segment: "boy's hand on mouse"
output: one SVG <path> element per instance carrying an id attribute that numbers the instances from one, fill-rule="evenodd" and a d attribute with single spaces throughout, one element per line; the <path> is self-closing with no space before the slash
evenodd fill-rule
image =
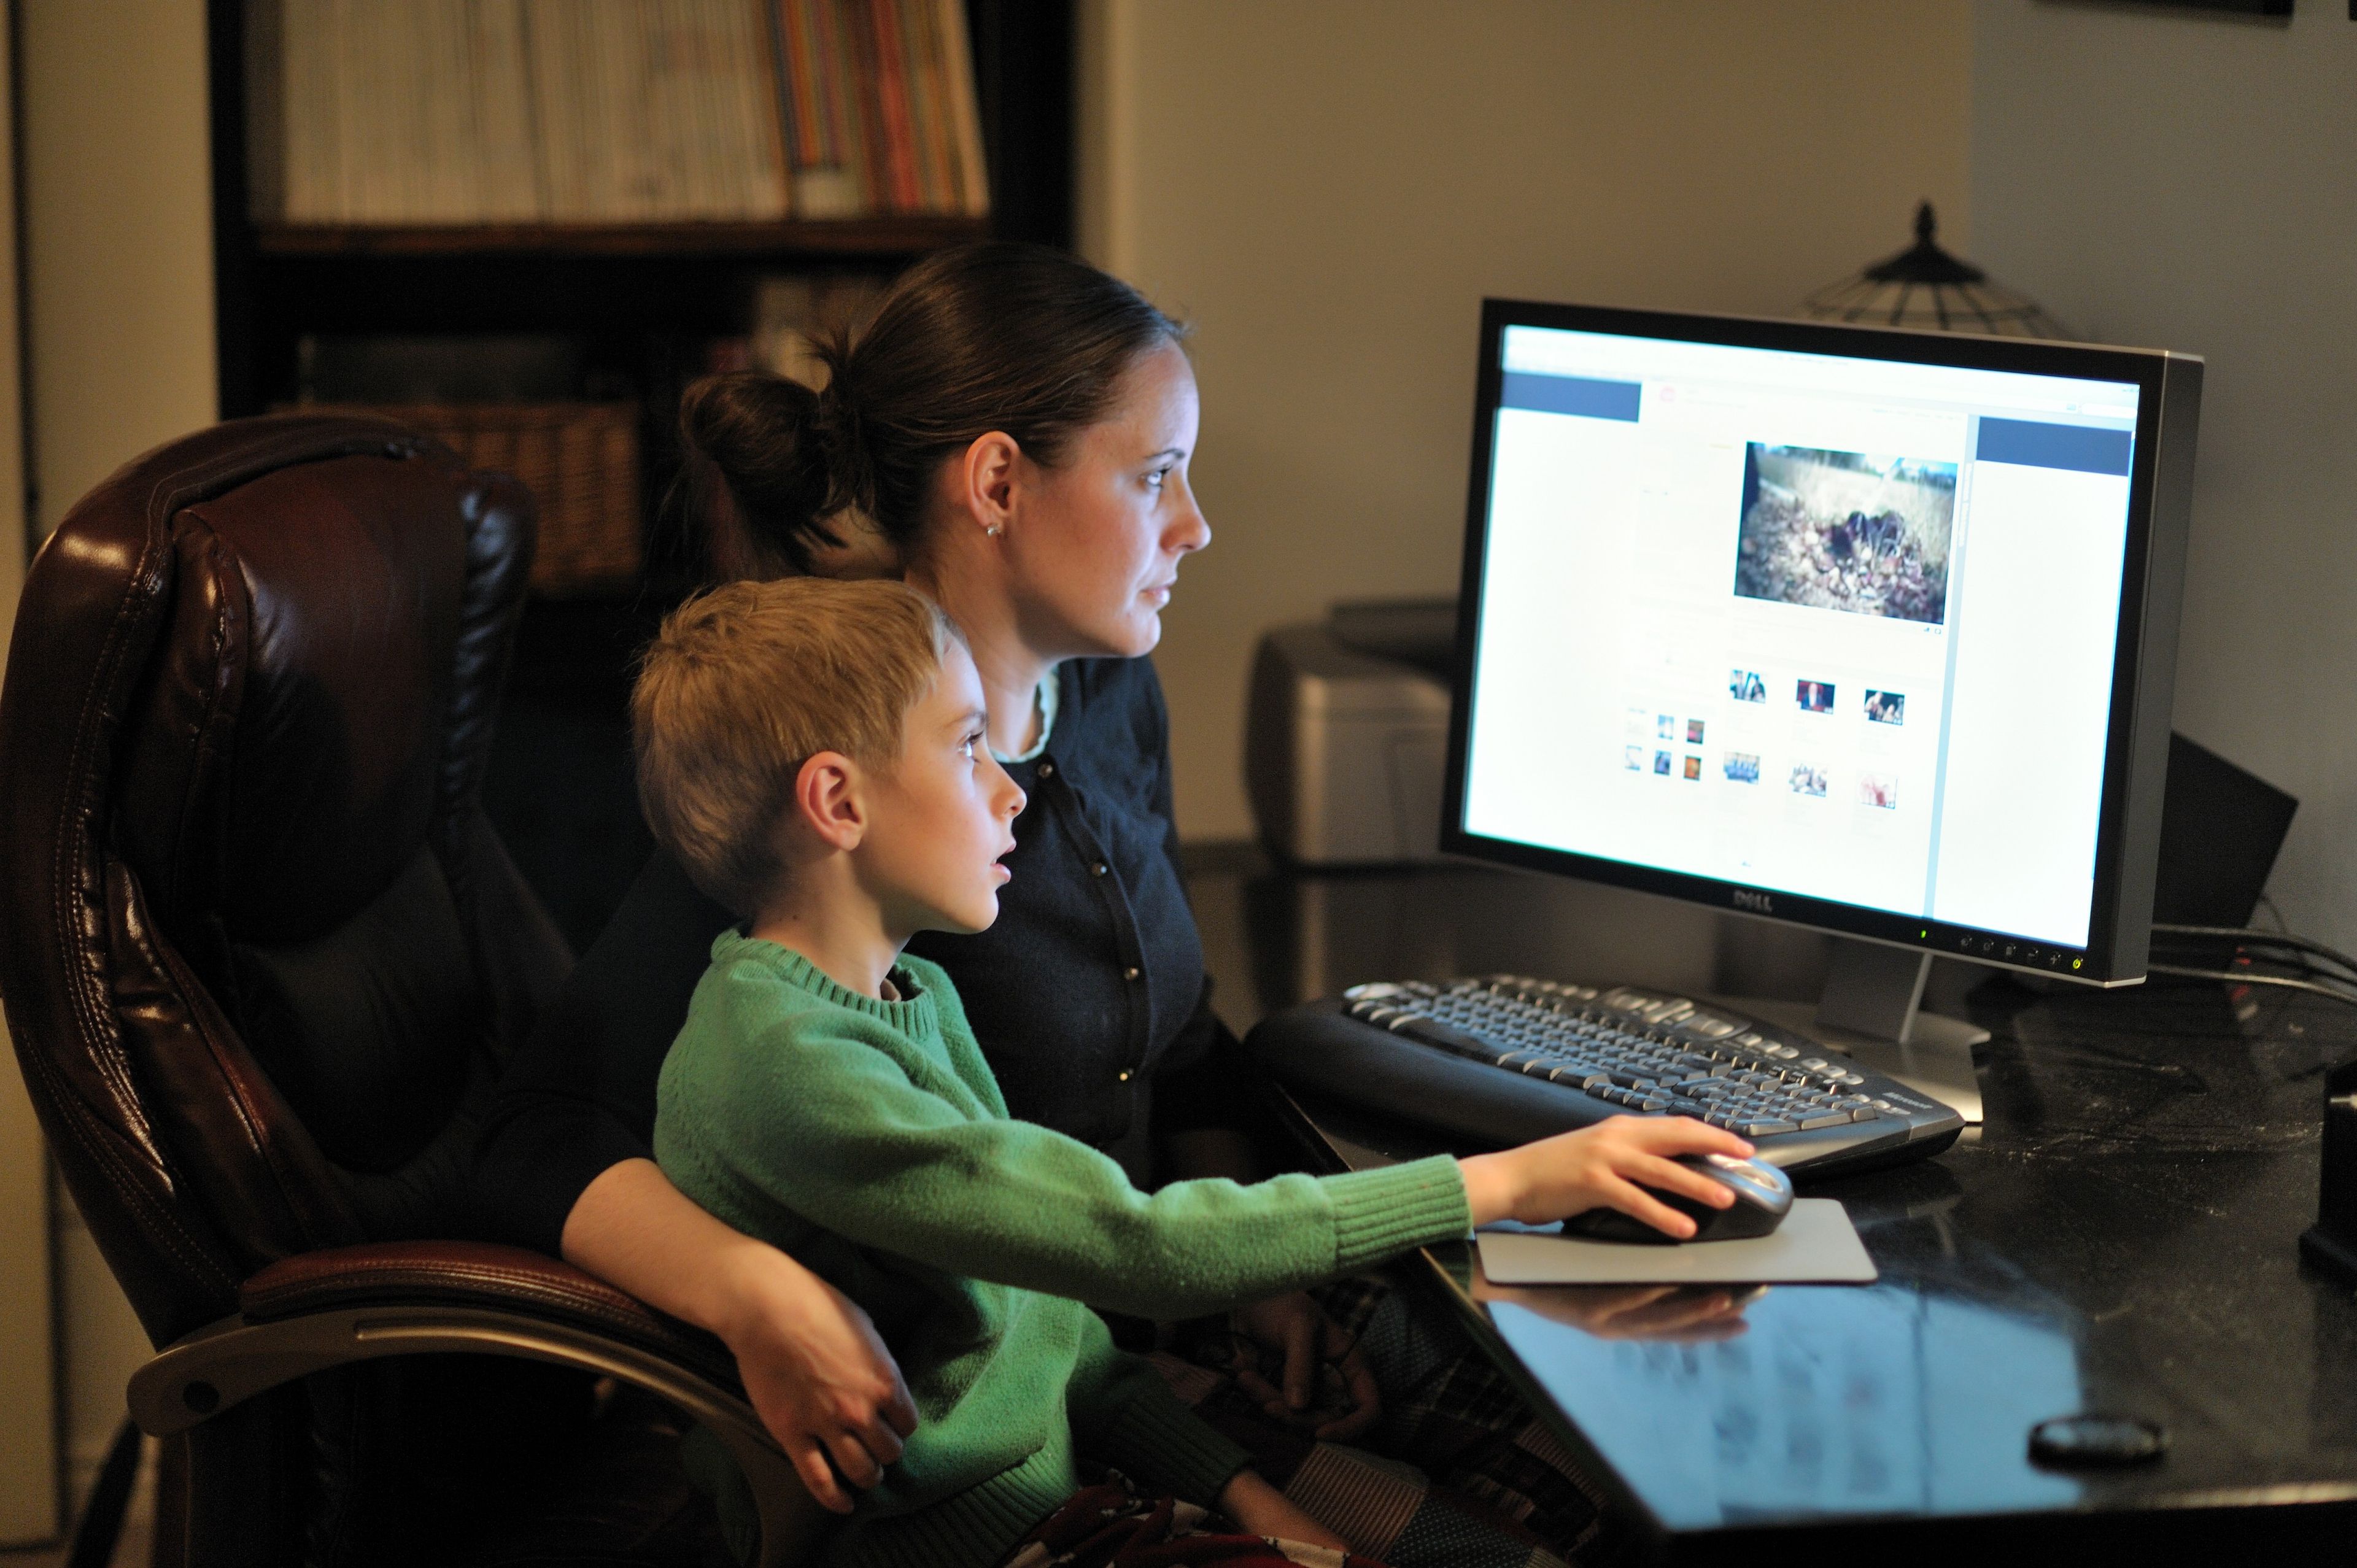
<path id="1" fill-rule="evenodd" d="M 1695 1222 L 1642 1189 L 1648 1187 L 1672 1192 L 1719 1209 L 1731 1206 L 1734 1197 L 1724 1186 L 1674 1162 L 1674 1155 L 1714 1154 L 1748 1158 L 1753 1146 L 1736 1135 L 1689 1118 L 1617 1116 L 1591 1126 L 1499 1153 L 1459 1160 L 1475 1226 L 1508 1219 L 1526 1223 L 1548 1223 L 1601 1206 L 1616 1209 L 1681 1240 L 1695 1235 Z"/>

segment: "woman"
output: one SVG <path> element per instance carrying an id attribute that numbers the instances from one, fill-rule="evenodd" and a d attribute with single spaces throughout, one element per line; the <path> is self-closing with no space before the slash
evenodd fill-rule
<path id="1" fill-rule="evenodd" d="M 1180 328 L 1122 283 L 1050 250 L 990 243 L 935 254 L 903 276 L 857 340 L 833 343 L 824 392 L 770 376 L 719 377 L 693 388 L 683 408 L 692 500 L 716 529 L 715 565 L 723 576 L 896 570 L 945 609 L 965 632 L 986 692 L 991 746 L 1028 796 L 998 923 L 980 937 L 921 939 L 910 949 L 950 971 L 1013 1112 L 1090 1143 L 1118 1160 L 1141 1186 L 1181 1175 L 1260 1175 L 1236 1111 L 1237 1045 L 1210 1008 L 1200 948 L 1177 872 L 1165 707 L 1147 654 L 1183 560 L 1211 536 L 1187 481 L 1199 407 Z M 647 1156 L 656 1073 L 726 916 L 659 854 L 510 1069 L 483 1150 L 480 1185 L 493 1230 L 551 1251 L 720 1337 L 736 1355 L 750 1398 L 822 1503 L 848 1509 L 840 1481 L 873 1486 L 914 1419 L 896 1369 L 860 1311 L 784 1256 L 724 1227 L 679 1197 Z M 1308 1406 L 1322 1352 L 1342 1370 L 1318 1403 L 1329 1437 L 1362 1432 L 1379 1412 L 1373 1379 L 1345 1335 L 1304 1294 L 1239 1314 L 1244 1343 L 1266 1347 L 1274 1381 L 1247 1385 L 1278 1410 Z"/>

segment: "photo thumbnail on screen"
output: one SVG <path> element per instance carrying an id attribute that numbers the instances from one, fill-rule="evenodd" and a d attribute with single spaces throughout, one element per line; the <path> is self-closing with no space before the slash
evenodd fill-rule
<path id="1" fill-rule="evenodd" d="M 1662 750 L 1654 752 L 1652 771 L 1657 775 L 1667 776 L 1673 771 L 1673 756 L 1669 751 Z"/>
<path id="2" fill-rule="evenodd" d="M 1904 722 L 1905 696 L 1901 693 L 1868 689 L 1865 694 L 1865 716 L 1868 721 L 1900 726 Z"/>
<path id="3" fill-rule="evenodd" d="M 1886 809 L 1897 809 L 1899 788 L 1896 777 L 1868 773 L 1860 776 L 1858 802 L 1864 805 Z"/>
<path id="4" fill-rule="evenodd" d="M 1723 765 L 1724 777 L 1730 781 L 1747 784 L 1757 784 L 1760 776 L 1760 757 L 1756 754 L 1734 751 L 1724 753 Z"/>
<path id="5" fill-rule="evenodd" d="M 1754 443 L 1747 447 L 1734 591 L 1740 596 L 1943 625 L 1958 468 L 1952 463 Z"/>
<path id="6" fill-rule="evenodd" d="M 1624 746 L 1624 766 L 1631 770 L 1642 771 L 1647 766 L 1647 756 L 1644 746 L 1631 745 Z"/>
<path id="7" fill-rule="evenodd" d="M 1825 769 L 1805 763 L 1795 763 L 1791 770 L 1790 788 L 1794 794 L 1823 799 L 1827 794 L 1828 779 Z"/>
<path id="8" fill-rule="evenodd" d="M 1835 705 L 1836 687 L 1832 683 L 1802 679 L 1796 682 L 1795 703 L 1802 711 L 1811 713 L 1830 713 Z"/>
<path id="9" fill-rule="evenodd" d="M 1698 781 L 1701 778 L 1703 758 L 1698 755 L 1690 754 L 1684 757 L 1683 766 L 1684 780 Z"/>
<path id="10" fill-rule="evenodd" d="M 1749 703 L 1764 703 L 1766 700 L 1766 687 L 1764 680 L 1759 672 L 1737 669 L 1730 671 L 1729 691 L 1732 700 Z"/>

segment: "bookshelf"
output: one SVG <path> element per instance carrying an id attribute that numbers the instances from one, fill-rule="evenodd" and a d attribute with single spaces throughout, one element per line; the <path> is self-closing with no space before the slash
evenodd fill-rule
<path id="1" fill-rule="evenodd" d="M 760 275 L 817 268 L 888 274 L 929 250 L 985 235 L 1068 246 L 1072 241 L 1072 0 L 965 0 L 963 10 L 989 199 L 988 218 L 908 213 L 742 221 L 435 224 L 258 223 L 253 219 L 248 114 L 252 0 L 208 0 L 221 411 L 230 418 L 295 402 L 301 393 L 297 346 L 307 334 L 572 332 L 608 341 L 618 330 L 686 338 L 724 336 L 746 313 L 751 283 Z M 608 343 L 592 356 L 601 375 L 630 375 Z M 651 446 L 650 481 L 662 478 L 660 452 Z"/>
<path id="2" fill-rule="evenodd" d="M 911 215 L 826 220 L 605 224 L 402 225 L 256 224 L 253 239 L 257 254 L 273 257 L 530 255 L 542 256 L 901 256 L 989 235 L 993 231 L 988 219 Z"/>
<path id="3" fill-rule="evenodd" d="M 931 249 L 988 235 L 1068 247 L 1072 241 L 1072 0 L 963 0 L 964 32 L 974 60 L 974 108 L 986 164 L 989 216 L 899 212 L 746 220 L 355 224 L 254 220 L 248 137 L 252 0 L 208 0 L 219 393 L 222 417 L 252 415 L 303 401 L 318 344 L 377 339 L 535 338 L 566 347 L 571 396 L 638 407 L 641 518 L 649 519 L 677 470 L 671 432 L 679 389 L 709 366 L 712 347 L 748 335 L 765 279 L 885 279 Z M 578 950 L 600 929 L 651 847 L 636 810 L 625 709 L 630 659 L 686 585 L 685 564 L 672 542 L 651 535 L 639 575 L 536 596 L 527 608 L 486 789 L 487 806 L 516 860 Z M 520 399 L 549 395 L 544 387 L 512 389 Z"/>

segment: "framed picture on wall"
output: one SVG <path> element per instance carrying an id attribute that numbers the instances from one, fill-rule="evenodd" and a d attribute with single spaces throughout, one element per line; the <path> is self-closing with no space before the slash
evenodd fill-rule
<path id="1" fill-rule="evenodd" d="M 2287 18 L 2292 15 L 2295 0 L 2134 0 L 2138 8 L 2217 13 L 2256 17 Z M 2118 8 L 2121 0 L 2064 0 L 2064 3 L 2102 5 L 2107 8 Z M 2357 21 L 2357 0 L 2350 0 L 2352 19 Z"/>

